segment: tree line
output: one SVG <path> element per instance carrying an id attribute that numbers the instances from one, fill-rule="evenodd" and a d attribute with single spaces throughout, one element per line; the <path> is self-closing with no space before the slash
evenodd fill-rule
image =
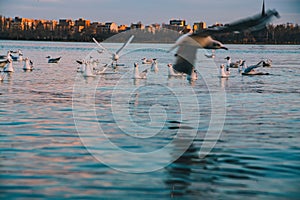
<path id="1" fill-rule="evenodd" d="M 268 25 L 265 29 L 258 31 L 254 32 L 234 33 L 219 34 L 213 37 L 223 43 L 230 44 L 300 44 L 300 27 L 296 24 L 297 25 L 289 24 L 282 24 L 280 25 Z M 118 33 L 115 32 L 110 32 L 96 33 L 87 29 L 79 32 L 72 30 L 52 30 L 46 29 L 42 26 L 41 26 L 34 29 L 20 30 L 9 29 L 5 30 L 5 29 L 0 30 L 0 39 L 19 40 L 30 40 L 53 41 L 70 41 L 87 42 L 91 42 L 93 37 L 97 38 L 100 41 L 106 40 L 108 38 Z M 162 38 L 159 42 L 168 41 L 168 38 Z M 147 29 L 143 32 L 147 33 Z M 160 31 L 156 31 L 157 33 Z"/>

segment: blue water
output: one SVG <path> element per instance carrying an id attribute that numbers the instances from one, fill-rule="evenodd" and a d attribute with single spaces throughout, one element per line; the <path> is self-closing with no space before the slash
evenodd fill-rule
<path id="1" fill-rule="evenodd" d="M 185 79 L 169 79 L 167 75 L 167 63 L 173 63 L 173 54 L 166 51 L 172 46 L 168 44 L 131 44 L 124 50 L 119 62 L 123 64 L 116 73 L 110 68 L 106 74 L 86 79 L 76 72 L 78 64 L 74 61 L 92 56 L 100 61 L 97 68 L 107 61 L 107 55 L 101 55 L 96 52 L 94 43 L 73 43 L 18 41 L 0 41 L 0 53 L 5 55 L 7 50 L 23 49 L 24 57 L 28 56 L 34 63 L 35 70 L 31 72 L 22 72 L 23 63 L 14 62 L 15 73 L 8 76 L 0 84 L 0 122 L 1 134 L 0 195 L 1 199 L 66 198 L 89 199 L 145 199 L 149 198 L 212 199 L 300 199 L 300 171 L 300 91 L 299 87 L 300 61 L 300 46 L 292 45 L 228 45 L 229 51 L 218 50 L 214 60 L 203 57 L 205 50 L 199 50 L 197 66 L 199 77 L 197 81 L 190 83 Z M 266 76 L 242 77 L 235 68 L 231 70 L 232 77 L 225 79 L 218 78 L 218 66 L 225 62 L 224 58 L 230 54 L 232 60 L 245 59 L 248 65 L 254 64 L 263 59 L 273 59 L 272 67 L 258 69 L 272 75 Z M 158 59 L 159 73 L 149 72 L 147 80 L 132 80 L 133 63 L 138 62 L 141 71 L 151 66 L 140 64 L 143 57 Z M 53 57 L 63 56 L 59 64 L 48 64 L 46 58 L 49 54 Z M 115 52 L 122 44 L 104 44 L 110 50 Z"/>

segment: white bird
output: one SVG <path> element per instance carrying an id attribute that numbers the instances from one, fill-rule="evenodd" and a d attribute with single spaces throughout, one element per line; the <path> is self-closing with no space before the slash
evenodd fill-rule
<path id="1" fill-rule="evenodd" d="M 179 72 L 178 72 L 173 69 L 173 65 L 171 64 L 166 65 L 168 66 L 168 76 L 171 77 L 181 77 L 186 76 L 186 74 Z"/>
<path id="2" fill-rule="evenodd" d="M 194 33 L 189 33 L 185 34 L 178 39 L 175 44 L 171 49 L 172 50 L 178 47 L 177 51 L 175 55 L 176 59 L 175 63 L 173 67 L 176 71 L 185 73 L 189 75 L 192 73 L 196 62 L 197 49 L 201 48 L 208 49 L 228 49 L 222 43 L 218 41 L 213 39 L 210 35 L 222 33 L 234 32 L 251 31 L 255 31 L 263 29 L 267 24 L 274 16 L 279 17 L 278 11 L 274 10 L 268 10 L 266 13 L 264 10 L 264 5 L 262 13 L 254 16 L 221 26 L 204 29 L 200 32 Z"/>
<path id="3" fill-rule="evenodd" d="M 123 44 L 121 48 L 116 51 L 115 53 L 111 52 L 102 45 L 94 38 L 92 38 L 95 43 L 101 48 L 105 51 L 109 53 L 110 55 L 111 53 L 112 64 L 111 64 L 112 66 L 115 61 L 117 67 L 117 63 L 120 57 L 119 54 L 132 40 L 133 40 L 134 36 L 133 34 L 128 40 L 127 42 Z"/>
<path id="4" fill-rule="evenodd" d="M 208 58 L 215 58 L 215 52 L 214 48 L 211 52 L 211 54 L 206 54 L 204 55 Z"/>
<path id="5" fill-rule="evenodd" d="M 230 71 L 225 70 L 225 66 L 226 65 L 222 64 L 220 66 L 220 77 L 222 78 L 226 78 L 230 76 Z"/>
<path id="6" fill-rule="evenodd" d="M 157 60 L 155 59 L 153 59 L 151 66 L 151 71 L 152 71 L 156 73 L 159 71 L 158 66 Z"/>
<path id="7" fill-rule="evenodd" d="M 77 69 L 77 72 L 82 73 L 84 72 L 85 68 L 85 61 L 83 60 L 76 60 L 76 62 L 80 65 Z"/>
<path id="8" fill-rule="evenodd" d="M 272 63 L 272 60 L 270 59 L 265 60 L 267 61 L 263 61 L 263 67 L 271 67 Z"/>
<path id="9" fill-rule="evenodd" d="M 191 75 L 187 75 L 187 80 L 192 81 L 194 81 L 198 79 L 198 74 L 196 69 L 193 69 Z"/>
<path id="10" fill-rule="evenodd" d="M 142 64 L 152 64 L 153 60 L 154 59 L 150 59 L 142 58 L 144 59 L 140 59 L 142 60 Z"/>
<path id="11" fill-rule="evenodd" d="M 18 54 L 18 56 L 13 56 L 10 51 L 10 58 L 14 61 L 23 61 L 23 54 L 21 50 L 19 49 L 15 52 L 13 52 Z"/>
<path id="12" fill-rule="evenodd" d="M 85 61 L 84 63 L 85 65 L 83 75 L 85 77 L 95 77 L 96 76 L 93 72 L 92 66 L 90 62 L 91 61 Z"/>
<path id="13" fill-rule="evenodd" d="M 8 63 L 6 65 L 3 70 L 5 72 L 14 72 L 13 63 L 12 64 L 12 59 L 8 59 Z"/>
<path id="14" fill-rule="evenodd" d="M 26 57 L 24 61 L 25 61 L 23 68 L 24 72 L 25 71 L 33 70 L 33 64 L 31 60 L 30 60 Z"/>
<path id="15" fill-rule="evenodd" d="M 254 65 L 248 66 L 247 67 L 245 63 L 246 61 L 244 60 L 241 65 L 243 70 L 241 74 L 244 75 L 269 75 L 269 73 L 259 72 L 255 70 L 255 68 L 262 67 L 262 65 L 263 61 L 261 61 L 258 63 Z"/>
<path id="16" fill-rule="evenodd" d="M 226 68 L 228 69 L 229 68 L 237 68 L 242 64 L 242 60 L 239 60 L 234 63 L 235 62 L 232 62 L 230 57 L 228 56 L 225 58 L 223 58 L 227 60 Z"/>
<path id="17" fill-rule="evenodd" d="M 138 63 L 134 63 L 134 74 L 133 78 L 136 79 L 146 79 L 147 78 L 147 74 L 148 70 L 147 69 L 143 71 L 140 73 L 139 74 Z"/>
<path id="18" fill-rule="evenodd" d="M 48 63 L 58 63 L 60 61 L 61 57 L 53 58 L 52 58 L 49 56 L 45 57 L 48 58 Z"/>

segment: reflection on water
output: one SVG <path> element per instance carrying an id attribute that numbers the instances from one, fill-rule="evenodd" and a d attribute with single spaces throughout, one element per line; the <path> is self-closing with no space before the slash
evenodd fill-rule
<path id="1" fill-rule="evenodd" d="M 76 59 L 80 59 L 89 54 L 94 48 L 94 43 L 67 43 L 2 41 L 1 53 L 5 54 L 8 49 L 22 49 L 25 55 L 34 61 L 35 69 L 31 72 L 22 72 L 23 63 L 14 62 L 15 73 L 8 75 L 4 81 L 0 83 L 1 173 L 0 190 L 2 199 L 21 198 L 68 198 L 89 199 L 93 198 L 110 199 L 180 198 L 185 199 L 298 199 L 300 195 L 299 190 L 300 173 L 299 118 L 300 109 L 299 100 L 299 46 L 269 45 L 262 46 L 250 45 L 229 45 L 230 51 L 216 51 L 216 71 L 228 53 L 234 60 L 245 59 L 249 64 L 256 63 L 261 58 L 269 58 L 273 60 L 272 67 L 260 69 L 273 74 L 269 76 L 251 77 L 241 77 L 235 69 L 230 70 L 233 76 L 227 79 L 219 78 L 214 74 L 207 74 L 191 84 L 184 79 L 167 78 L 167 63 L 172 62 L 172 57 L 162 56 L 165 52 L 160 49 L 169 49 L 169 45 L 147 44 L 133 44 L 124 50 L 127 54 L 133 49 L 140 49 L 119 62 L 128 63 L 139 62 L 142 57 L 158 57 L 159 73 L 150 73 L 147 80 L 132 80 L 132 64 L 120 67 L 118 72 L 109 71 L 105 74 L 89 79 L 78 77 Z M 100 137 L 96 138 L 89 131 L 100 124 L 108 139 L 125 151 L 132 153 L 151 152 L 171 143 L 167 153 L 145 158 L 129 157 L 120 157 L 116 151 L 106 157 L 119 168 L 131 167 L 133 171 L 142 168 L 154 168 L 165 163 L 165 158 L 175 161 L 159 169 L 148 173 L 127 173 L 118 171 L 100 162 L 87 150 L 79 136 L 74 121 L 72 104 L 82 104 L 74 98 L 81 93 L 73 93 L 76 76 L 80 81 L 76 83 L 83 88 L 95 89 L 95 95 L 84 99 L 95 105 L 97 119 L 96 122 L 87 110 L 83 110 L 84 119 L 90 125 L 84 128 L 86 135 L 80 136 L 102 144 L 94 148 L 97 151 L 108 152 L 107 145 Z M 221 88 L 226 91 L 226 119 L 221 136 L 212 152 L 204 158 L 199 158 L 199 152 L 208 128 L 212 110 L 210 94 L 216 92 Z M 199 110 L 199 119 L 189 116 L 189 121 L 182 117 L 178 99 L 172 94 L 173 88 L 187 88 L 192 87 L 196 93 Z M 141 131 L 152 126 L 159 133 L 150 138 L 134 137 L 132 133 L 145 137 L 150 135 L 154 132 L 140 131 L 128 131 L 134 126 L 126 126 L 130 122 L 134 122 Z M 190 145 L 191 135 L 173 140 L 180 130 L 185 135 L 196 128 L 197 134 Z M 60 64 L 47 64 L 47 55 L 56 56 L 63 55 Z M 111 114 L 114 104 L 125 110 L 132 119 L 121 117 L 125 114 L 118 109 L 116 115 Z M 204 66 L 210 61 L 206 58 L 203 62 L 197 63 L 199 70 L 214 66 Z M 178 158 L 177 154 L 188 145 L 188 149 Z M 111 44 L 111 49 L 117 49 L 120 44 Z M 205 82 L 208 78 L 211 82 L 209 90 Z M 120 127 L 116 126 L 116 118 L 122 122 Z M 140 65 L 141 70 L 147 69 L 147 65 Z M 199 120 L 197 129 L 192 123 Z M 211 127 L 212 131 L 217 131 L 216 127 Z M 191 100 L 185 97 L 184 102 Z"/>

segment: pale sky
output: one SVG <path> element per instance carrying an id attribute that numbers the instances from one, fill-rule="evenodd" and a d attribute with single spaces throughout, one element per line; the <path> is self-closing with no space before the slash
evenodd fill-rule
<path id="1" fill-rule="evenodd" d="M 262 0 L 0 0 L 0 15 L 8 17 L 13 17 L 18 16 L 26 18 L 43 19 L 57 20 L 65 18 L 75 19 L 82 18 L 100 22 L 116 22 L 118 25 L 135 23 L 139 21 L 146 25 L 154 23 L 168 23 L 170 19 L 185 19 L 189 25 L 195 22 L 204 21 L 207 25 L 211 25 L 217 22 L 224 23 L 229 23 L 242 18 L 248 17 L 261 12 Z M 300 24 L 300 0 L 265 0 L 266 9 L 276 9 L 282 17 L 280 19 L 276 19 L 271 23 L 276 24 L 281 24 L 289 22 Z"/>

